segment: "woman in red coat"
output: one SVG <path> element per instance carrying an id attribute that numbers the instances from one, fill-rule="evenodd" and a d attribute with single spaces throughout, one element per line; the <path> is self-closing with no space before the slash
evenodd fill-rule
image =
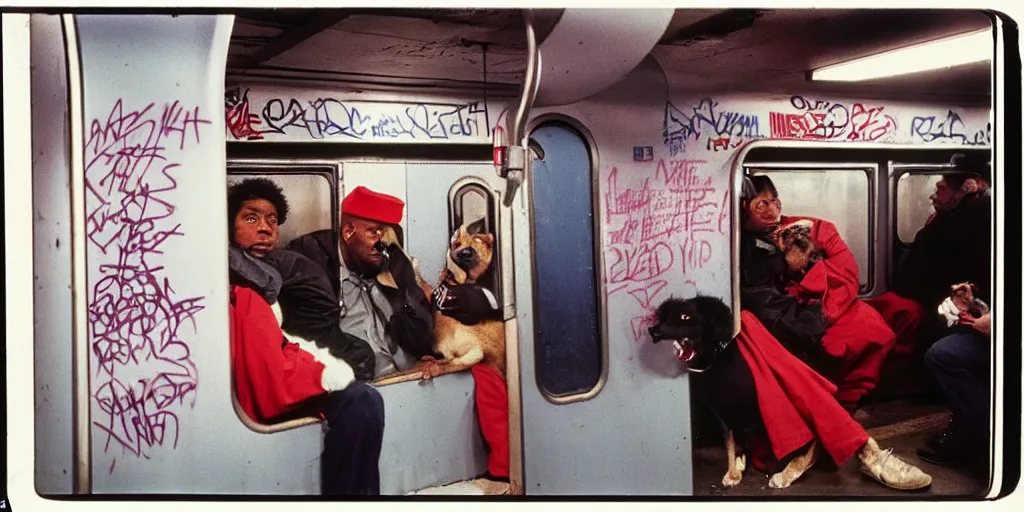
<path id="1" fill-rule="evenodd" d="M 831 222 L 809 217 L 781 216 L 781 205 L 776 188 L 768 176 L 759 175 L 750 177 L 752 199 L 744 202 L 744 240 L 741 258 L 743 298 L 743 308 L 752 311 L 771 333 L 815 369 L 837 385 L 836 399 L 851 414 L 865 395 L 877 386 L 883 362 L 895 343 L 895 334 L 876 310 L 857 298 L 860 283 L 858 267 L 853 255 Z M 822 258 L 797 278 L 785 278 L 787 266 L 784 254 L 776 248 L 773 234 L 797 221 L 803 221 L 808 238 L 820 252 Z"/>

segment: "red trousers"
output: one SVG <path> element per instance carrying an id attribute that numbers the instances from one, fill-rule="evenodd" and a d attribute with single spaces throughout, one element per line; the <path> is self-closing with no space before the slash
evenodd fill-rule
<path id="1" fill-rule="evenodd" d="M 882 367 L 894 345 L 896 336 L 878 312 L 866 303 L 858 300 L 827 329 L 822 339 L 822 346 L 826 352 L 842 361 L 838 376 L 830 376 L 837 386 L 836 400 L 848 411 L 855 410 L 861 399 L 877 386 L 881 377 Z"/>
<path id="2" fill-rule="evenodd" d="M 900 296 L 893 292 L 887 292 L 866 302 L 877 310 L 896 335 L 896 341 L 889 357 L 892 364 L 902 365 L 910 362 L 917 339 L 918 330 L 925 318 L 924 308 L 917 302 Z"/>
<path id="3" fill-rule="evenodd" d="M 476 364 L 471 369 L 475 382 L 475 400 L 482 434 L 490 449 L 488 460 L 488 470 L 491 475 L 497 477 L 509 477 L 508 395 L 506 382 L 498 372 L 492 368 L 483 364 Z"/>
<path id="4" fill-rule="evenodd" d="M 753 467 L 765 472 L 773 472 L 778 461 L 816 438 L 837 465 L 844 464 L 867 440 L 867 432 L 832 398 L 837 387 L 818 374 L 784 348 L 764 327 L 753 314 L 743 310 L 741 314 L 741 331 L 735 342 L 751 370 L 758 396 L 758 401 L 768 438 L 755 438 L 748 441 Z"/>

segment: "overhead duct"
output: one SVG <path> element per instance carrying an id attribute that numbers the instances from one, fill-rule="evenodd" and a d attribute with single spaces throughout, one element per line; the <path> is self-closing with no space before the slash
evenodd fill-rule
<path id="1" fill-rule="evenodd" d="M 674 9 L 565 9 L 557 23 L 540 45 L 541 65 L 541 78 L 534 107 L 566 105 L 590 97 L 620 80 L 638 65 L 662 37 L 674 14 Z"/>

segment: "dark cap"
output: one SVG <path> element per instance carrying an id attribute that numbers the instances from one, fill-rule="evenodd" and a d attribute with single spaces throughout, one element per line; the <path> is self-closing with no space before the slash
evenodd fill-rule
<path id="1" fill-rule="evenodd" d="M 967 154 L 955 154 L 951 160 L 953 167 L 952 173 L 959 174 L 965 174 L 971 177 L 978 177 L 990 184 L 992 181 L 990 160 L 990 153 L 986 152 L 981 154 L 972 152 Z"/>

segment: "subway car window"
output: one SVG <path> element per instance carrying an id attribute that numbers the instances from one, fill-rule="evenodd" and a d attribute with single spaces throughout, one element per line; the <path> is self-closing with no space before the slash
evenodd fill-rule
<path id="1" fill-rule="evenodd" d="M 500 285 L 501 235 L 497 219 L 497 201 L 493 193 L 488 189 L 483 181 L 476 178 L 463 178 L 454 184 L 449 195 L 450 199 L 449 210 L 449 232 L 453 233 L 464 224 L 471 234 L 480 233 L 490 233 L 496 238 L 493 247 L 492 265 L 489 271 L 484 274 L 479 282 L 494 293 L 495 298 L 500 301 L 501 295 Z"/>
<path id="2" fill-rule="evenodd" d="M 858 265 L 862 293 L 870 289 L 874 258 L 872 244 L 872 221 L 870 197 L 870 178 L 868 173 L 861 169 L 829 169 L 811 170 L 755 169 L 756 173 L 769 174 L 777 189 L 782 203 L 783 215 L 816 217 L 833 223 L 854 255 Z"/>
<path id="3" fill-rule="evenodd" d="M 482 186 L 474 183 L 461 186 L 456 193 L 452 216 L 454 220 L 452 228 L 465 224 L 474 228 L 484 228 L 489 231 L 493 231 L 493 222 L 491 222 L 491 211 L 490 193 Z"/>
<path id="4" fill-rule="evenodd" d="M 324 173 L 282 172 L 260 166 L 259 168 L 232 167 L 228 169 L 227 187 L 251 178 L 262 178 L 270 180 L 281 188 L 289 206 L 288 216 L 285 223 L 279 226 L 279 237 L 278 248 L 283 247 L 295 238 L 314 231 L 333 228 L 334 207 L 330 174 Z M 268 423 L 261 423 L 252 418 L 242 419 L 249 428 L 262 433 L 274 433 L 292 429 L 320 421 L 320 417 L 309 415 L 310 411 L 303 407 L 296 411 L 276 418 Z M 237 411 L 240 417 L 246 414 L 238 404 L 237 397 L 233 397 Z"/>
<path id="5" fill-rule="evenodd" d="M 494 219 L 494 197 L 482 184 L 473 182 L 463 184 L 457 183 L 452 187 L 455 191 L 451 206 L 449 228 L 453 231 L 463 224 L 467 225 L 471 232 L 483 231 L 495 233 L 497 230 Z"/>
<path id="6" fill-rule="evenodd" d="M 538 385 L 547 396 L 560 398 L 587 393 L 599 384 L 603 366 L 601 321 L 603 313 L 598 298 L 599 288 L 594 242 L 595 231 L 593 170 L 588 145 L 576 130 L 562 123 L 548 123 L 537 128 L 531 136 L 543 149 L 543 159 L 534 159 L 531 188 L 534 217 L 533 238 L 536 330 L 535 336 Z"/>
<path id="7" fill-rule="evenodd" d="M 900 242 L 909 244 L 913 241 L 917 231 L 921 229 L 934 211 L 929 198 L 935 192 L 935 184 L 941 179 L 941 175 L 908 172 L 899 177 L 896 184 L 896 220 L 897 232 Z"/>
<path id="8" fill-rule="evenodd" d="M 271 180 L 281 187 L 289 203 L 289 214 L 286 223 L 280 226 L 280 245 L 284 246 L 296 237 L 318 230 L 332 228 L 332 207 L 330 182 L 326 176 L 318 174 L 248 174 L 240 173 L 231 172 L 228 177 L 228 186 L 249 178 L 263 177 Z"/>

